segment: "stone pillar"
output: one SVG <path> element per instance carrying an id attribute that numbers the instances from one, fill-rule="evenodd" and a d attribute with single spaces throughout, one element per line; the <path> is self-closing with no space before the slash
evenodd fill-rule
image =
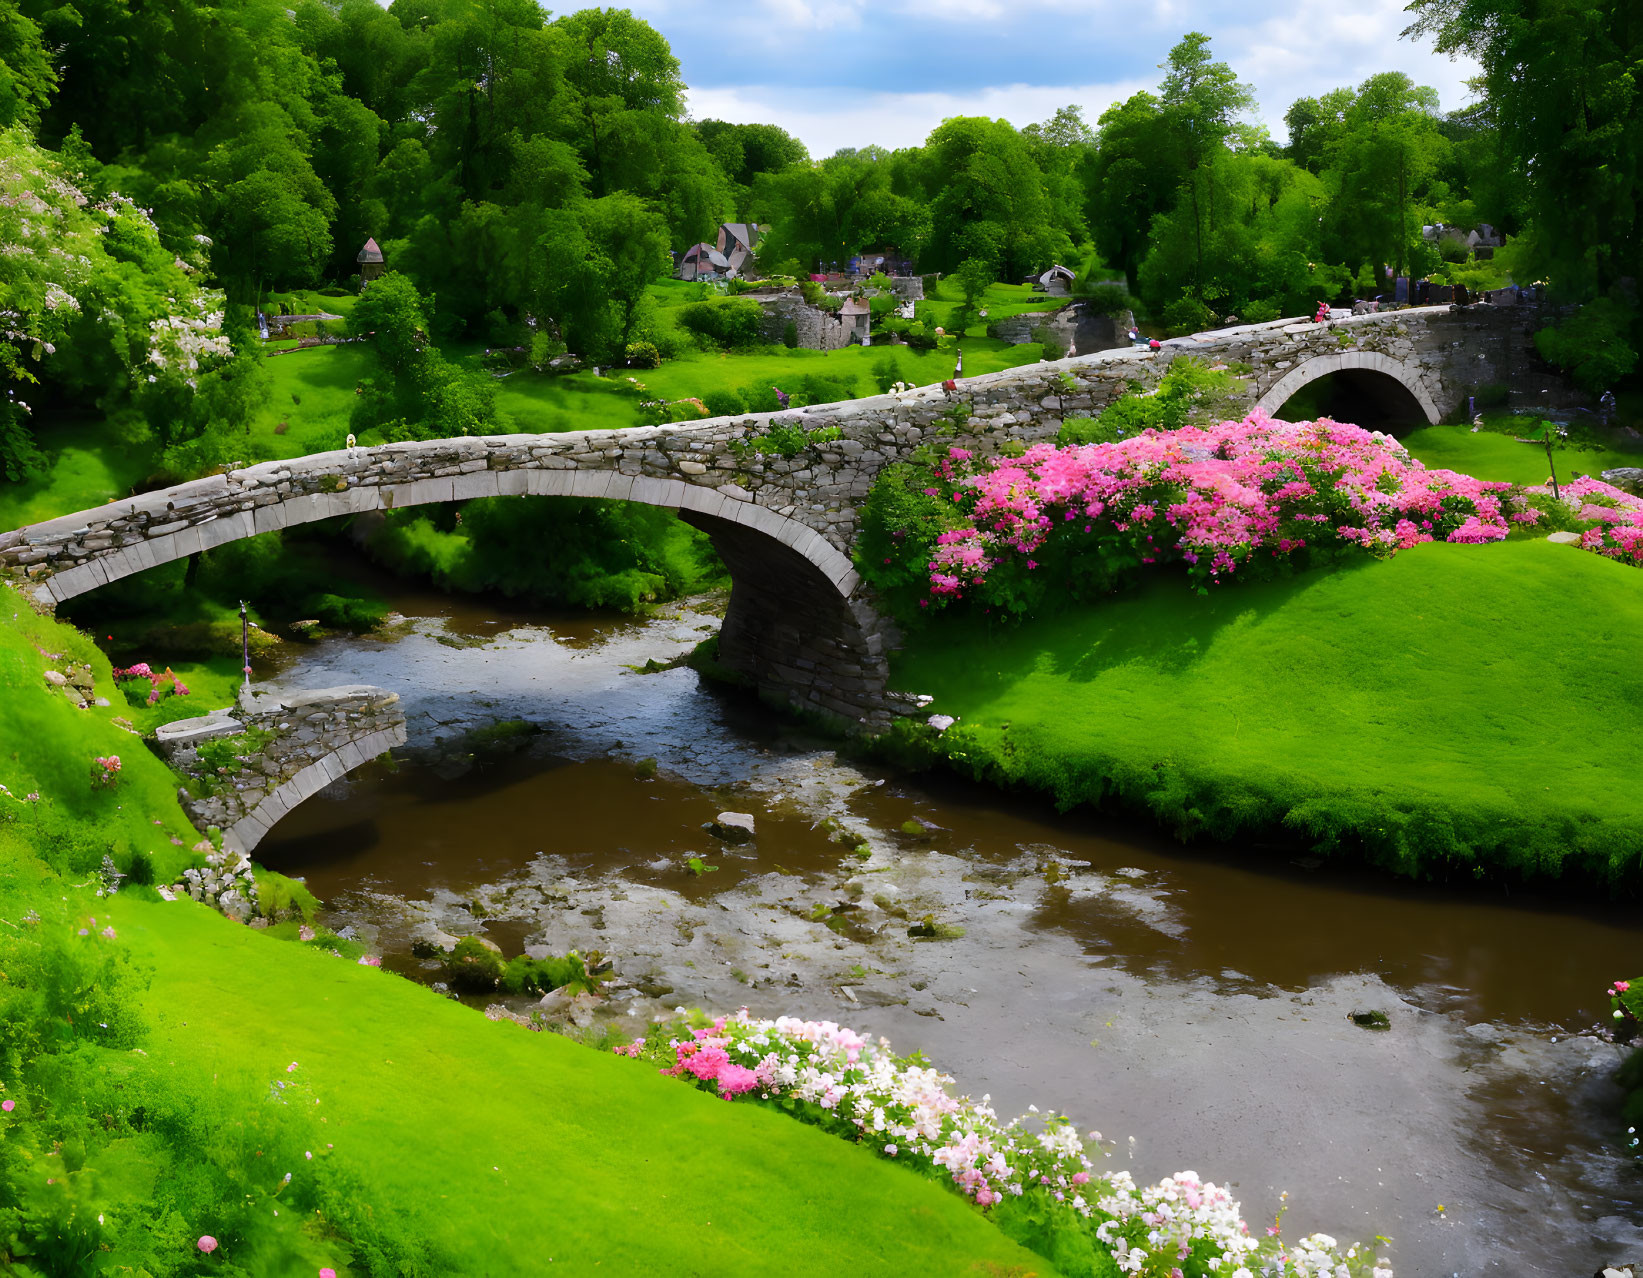
<path id="1" fill-rule="evenodd" d="M 887 692 L 887 651 L 897 638 L 891 623 L 866 601 L 844 598 L 811 562 L 772 537 L 718 517 L 683 510 L 681 517 L 707 534 L 730 571 L 733 587 L 718 644 L 718 661 L 766 699 L 876 733 L 888 728 L 900 703 Z"/>

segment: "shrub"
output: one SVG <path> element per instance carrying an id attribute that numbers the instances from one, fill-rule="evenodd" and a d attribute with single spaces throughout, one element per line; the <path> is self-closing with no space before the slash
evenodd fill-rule
<path id="1" fill-rule="evenodd" d="M 741 395 L 733 390 L 720 389 L 706 392 L 700 397 L 709 417 L 736 416 L 746 411 L 746 405 Z"/>
<path id="2" fill-rule="evenodd" d="M 1217 316 L 1203 300 L 1190 294 L 1184 294 L 1165 307 L 1162 319 L 1169 336 L 1182 336 L 1210 329 L 1216 322 Z"/>
<path id="3" fill-rule="evenodd" d="M 1612 299 L 1604 298 L 1585 304 L 1576 315 L 1554 328 L 1541 329 L 1535 336 L 1537 348 L 1548 361 L 1567 370 L 1580 387 L 1594 393 L 1609 389 L 1632 371 L 1638 363 L 1638 352 L 1633 340 L 1636 316 L 1630 308 Z"/>
<path id="4" fill-rule="evenodd" d="M 759 340 L 763 309 L 757 302 L 739 298 L 726 298 L 688 304 L 678 309 L 676 315 L 678 323 L 704 340 L 724 348 L 744 347 L 756 344 Z"/>
<path id="5" fill-rule="evenodd" d="M 1135 309 L 1136 302 L 1123 284 L 1114 282 L 1097 282 L 1075 288 L 1075 294 L 1084 300 L 1089 308 L 1097 313 L 1113 316 Z"/>
<path id="6" fill-rule="evenodd" d="M 662 356 L 655 342 L 641 340 L 628 343 L 625 349 L 625 358 L 627 366 L 635 368 L 650 369 L 658 367 L 662 361 Z"/>
<path id="7" fill-rule="evenodd" d="M 1052 361 L 1061 359 L 1065 354 L 1065 347 L 1055 332 L 1046 324 L 1041 324 L 1034 327 L 1031 332 L 1032 339 L 1041 345 L 1043 359 Z"/>
<path id="8" fill-rule="evenodd" d="M 905 380 L 900 362 L 895 356 L 885 356 L 876 361 L 872 366 L 871 375 L 880 392 L 887 392 L 894 384 Z"/>
<path id="9" fill-rule="evenodd" d="M 475 936 L 462 937 L 443 960 L 446 979 L 453 988 L 472 993 L 480 993 L 496 989 L 505 975 L 506 965 L 500 953 Z"/>
<path id="10" fill-rule="evenodd" d="M 1276 299 L 1252 299 L 1244 305 L 1242 319 L 1244 323 L 1253 324 L 1269 323 L 1282 317 L 1282 308 Z"/>
<path id="11" fill-rule="evenodd" d="M 795 321 L 788 320 L 783 327 L 782 338 L 783 345 L 789 349 L 795 349 L 798 345 L 798 333 Z"/>

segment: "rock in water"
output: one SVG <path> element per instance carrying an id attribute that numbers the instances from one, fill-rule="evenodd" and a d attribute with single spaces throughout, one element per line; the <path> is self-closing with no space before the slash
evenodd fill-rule
<path id="1" fill-rule="evenodd" d="M 730 844 L 742 844 L 752 841 L 755 836 L 755 820 L 751 814 L 726 811 L 720 813 L 705 827 L 716 837 Z"/>

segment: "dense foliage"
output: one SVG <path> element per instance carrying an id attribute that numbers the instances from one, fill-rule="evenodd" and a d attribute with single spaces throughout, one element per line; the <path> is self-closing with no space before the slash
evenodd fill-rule
<path id="1" fill-rule="evenodd" d="M 768 223 L 759 265 L 796 275 L 872 252 L 961 278 L 968 320 L 987 281 L 1028 279 L 1058 260 L 1078 268 L 1081 293 L 1117 275 L 1155 321 L 1175 330 L 1309 312 L 1317 302 L 1386 291 L 1388 273 L 1430 274 L 1475 286 L 1546 276 L 1570 302 L 1603 298 L 1609 309 L 1548 338 L 1544 351 L 1596 389 L 1634 368 L 1637 306 L 1624 283 L 1639 275 L 1637 30 L 1621 0 L 1590 0 L 1546 10 L 1510 0 L 1420 0 L 1416 30 L 1483 62 L 1483 100 L 1445 115 L 1432 91 L 1393 71 L 1290 105 L 1286 146 L 1254 124 L 1254 94 L 1195 32 L 1171 49 L 1159 82 L 1088 123 L 1075 105 L 1027 127 L 972 116 L 945 120 L 920 147 L 847 149 L 818 161 L 777 127 L 685 120 L 681 68 L 662 34 L 626 10 L 590 9 L 554 17 L 529 0 L 379 6 L 371 0 L 192 0 L 163 10 L 86 1 L 6 0 L 0 14 L 1 307 L 9 317 L 1 339 L 0 470 L 13 479 L 33 466 L 40 408 L 130 413 L 131 430 L 158 434 L 172 476 L 234 460 L 238 433 L 265 393 L 247 311 L 282 289 L 357 286 L 360 245 L 373 236 L 402 280 L 352 321 L 365 334 L 386 309 L 415 340 L 363 386 L 356 426 L 396 439 L 500 428 L 494 393 L 452 372 L 439 347 L 459 337 L 524 351 L 538 369 L 565 351 L 602 366 L 695 343 L 734 347 L 757 341 L 746 308 L 697 309 L 664 325 L 647 290 L 679 252 L 730 218 Z M 1493 262 L 1422 233 L 1434 221 L 1467 228 L 1483 220 L 1516 238 Z"/>

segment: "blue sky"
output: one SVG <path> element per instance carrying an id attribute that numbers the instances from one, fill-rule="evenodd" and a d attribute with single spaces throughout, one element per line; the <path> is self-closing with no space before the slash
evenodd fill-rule
<path id="1" fill-rule="evenodd" d="M 1462 105 L 1472 67 L 1437 55 L 1425 45 L 1398 38 L 1409 19 L 1400 0 L 1157 0 L 1152 4 L 1093 0 L 700 0 L 625 0 L 667 37 L 682 63 L 694 117 L 777 123 L 802 139 L 818 157 L 846 145 L 916 145 L 944 118 L 959 114 L 1003 117 L 1020 126 L 1048 118 L 1060 104 L 1079 103 L 1092 123 L 1109 104 L 1143 88 L 1155 88 L 1168 49 L 1189 29 L 1210 34 L 1216 54 L 1256 89 L 1263 119 L 1282 142 L 1282 116 L 1293 99 L 1359 81 L 1381 70 L 1401 70 L 1438 89 L 1445 109 Z"/>

